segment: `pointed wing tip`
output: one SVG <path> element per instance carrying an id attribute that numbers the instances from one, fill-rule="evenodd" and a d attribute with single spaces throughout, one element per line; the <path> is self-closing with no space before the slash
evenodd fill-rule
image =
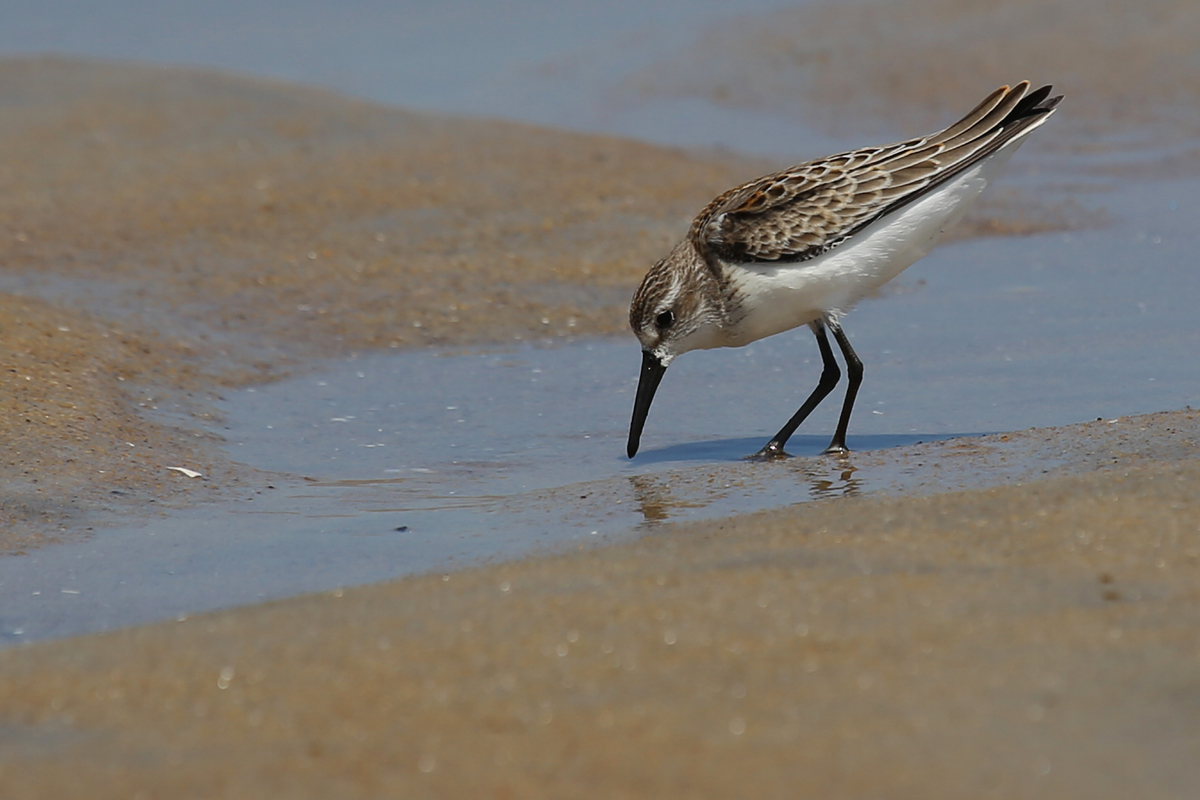
<path id="1" fill-rule="evenodd" d="M 1038 107 L 1047 111 L 1051 111 L 1057 107 L 1064 98 L 1065 95 L 1060 94 L 1052 97 L 1049 97 L 1041 102 Z M 1048 85 L 1045 88 L 1048 92 L 1052 90 L 1052 86 Z"/>

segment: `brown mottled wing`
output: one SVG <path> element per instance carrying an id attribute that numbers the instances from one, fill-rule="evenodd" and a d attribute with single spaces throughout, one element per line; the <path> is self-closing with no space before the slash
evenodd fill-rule
<path id="1" fill-rule="evenodd" d="M 716 198 L 694 221 L 690 235 L 698 248 L 711 250 L 724 259 L 745 263 L 759 261 L 804 261 L 825 252 L 880 217 L 917 198 L 991 153 L 1052 111 L 1062 97 L 1048 98 L 1050 86 L 1026 95 L 1029 83 L 1023 82 L 1012 88 L 1002 87 L 991 94 L 965 118 L 939 133 L 898 143 L 852 151 L 799 165 L 740 186 Z"/>

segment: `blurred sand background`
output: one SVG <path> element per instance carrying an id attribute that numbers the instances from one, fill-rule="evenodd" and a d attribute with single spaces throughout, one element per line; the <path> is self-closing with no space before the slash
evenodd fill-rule
<path id="1" fill-rule="evenodd" d="M 958 97 L 970 96 L 980 84 L 1011 82 L 1013 73 L 1054 83 L 1072 96 L 1071 113 L 1055 123 L 1067 126 L 1073 136 L 1050 137 L 1039 145 L 1062 151 L 1086 150 L 1096 137 L 1117 131 L 1133 137 L 1124 146 L 1145 145 L 1152 133 L 1161 140 L 1194 144 L 1200 125 L 1193 110 L 1200 90 L 1200 51 L 1195 46 L 1200 8 L 1177 0 L 1089 0 L 1005 0 L 989 4 L 972 0 L 902 0 L 898 2 L 830 3 L 754 16 L 712 30 L 699 47 L 661 62 L 628 79 L 626 90 L 638 94 L 698 94 L 712 101 L 741 108 L 776 107 L 802 109 L 806 122 L 845 132 L 894 130 L 897 125 L 918 130 L 933 126 L 958 111 Z"/>
<path id="2" fill-rule="evenodd" d="M 1197 626 L 1200 468 L 1190 461 L 1140 461 L 1081 476 L 924 498 L 842 500 L 690 526 L 667 526 L 633 544 L 296 599 L 120 632 L 0 651 L 0 781 L 7 797 L 562 797 L 1192 797 L 1200 775 L 1200 635 Z M 291 86 L 195 71 L 33 59 L 0 64 L 0 239 L 3 480 L 4 547 L 11 551 L 84 532 L 107 515 L 200 500 L 262 477 L 234 468 L 186 420 L 207 415 L 220 388 L 278 377 L 319 357 L 364 349 L 611 333 L 623 329 L 625 295 L 713 193 L 763 171 L 764 163 L 503 123 L 415 115 Z M 1192 163 L 1186 143 L 1197 131 L 1199 11 L 1194 3 L 908 1 L 799 10 L 711 34 L 732 53 L 730 97 L 760 96 L 831 109 L 827 125 L 898 126 L 897 135 L 917 133 L 978 98 L 979 89 L 1025 77 L 1058 83 L 1069 95 L 1063 127 L 1030 146 L 1069 153 L 1184 142 L 1183 149 L 1143 158 L 1146 176 Z M 1002 202 L 981 206 L 960 234 L 1035 231 L 1078 222 L 1068 207 L 1025 214 Z M 689 92 L 678 61 L 639 77 L 639 92 Z M 1146 420 L 1164 438 L 1190 413 Z M 215 478 L 192 482 L 165 469 L 182 463 Z M 174 410 L 170 425 L 142 409 Z"/>

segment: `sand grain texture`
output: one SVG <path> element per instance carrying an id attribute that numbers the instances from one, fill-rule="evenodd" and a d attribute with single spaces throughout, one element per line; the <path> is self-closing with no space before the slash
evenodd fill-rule
<path id="1" fill-rule="evenodd" d="M 669 527 L 632 544 L 333 593 L 0 653 L 0 707 L 4 708 L 0 773 L 8 797 L 145 797 L 596 797 L 1088 797 L 1191 797 L 1200 774 L 1200 634 L 1200 465 L 1189 462 L 927 498 L 828 502 L 721 522 Z"/>

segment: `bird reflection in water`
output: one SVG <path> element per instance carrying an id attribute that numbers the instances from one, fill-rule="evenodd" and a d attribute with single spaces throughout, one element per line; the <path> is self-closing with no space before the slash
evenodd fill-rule
<path id="1" fill-rule="evenodd" d="M 813 470 L 811 475 L 808 470 L 803 470 L 809 478 L 809 490 L 811 499 L 818 500 L 839 497 L 850 497 L 859 495 L 863 489 L 862 479 L 853 477 L 858 470 L 846 459 L 840 459 L 835 478 L 831 471 L 818 468 Z"/>
<path id="2" fill-rule="evenodd" d="M 736 480 L 697 483 L 685 477 L 662 475 L 637 475 L 628 477 L 633 497 L 643 517 L 643 524 L 655 524 L 683 516 L 683 510 L 703 509 L 735 492 L 745 492 L 748 483 L 770 480 L 774 482 L 784 477 L 783 464 L 769 465 L 766 475 L 755 471 L 748 475 L 739 475 Z M 860 495 L 865 491 L 864 480 L 855 474 L 859 471 L 850 461 L 849 455 L 842 455 L 832 465 L 828 459 L 796 459 L 787 465 L 794 470 L 792 474 L 801 479 L 796 489 L 807 489 L 806 496 L 795 499 L 797 503 Z M 785 498 L 781 498 L 781 505 L 787 502 Z"/>
<path id="3" fill-rule="evenodd" d="M 696 503 L 680 504 L 674 501 L 669 483 L 651 475 L 636 475 L 629 478 L 634 497 L 644 518 L 644 523 L 649 524 L 665 521 L 670 517 L 673 510 L 683 507 L 696 507 Z"/>

